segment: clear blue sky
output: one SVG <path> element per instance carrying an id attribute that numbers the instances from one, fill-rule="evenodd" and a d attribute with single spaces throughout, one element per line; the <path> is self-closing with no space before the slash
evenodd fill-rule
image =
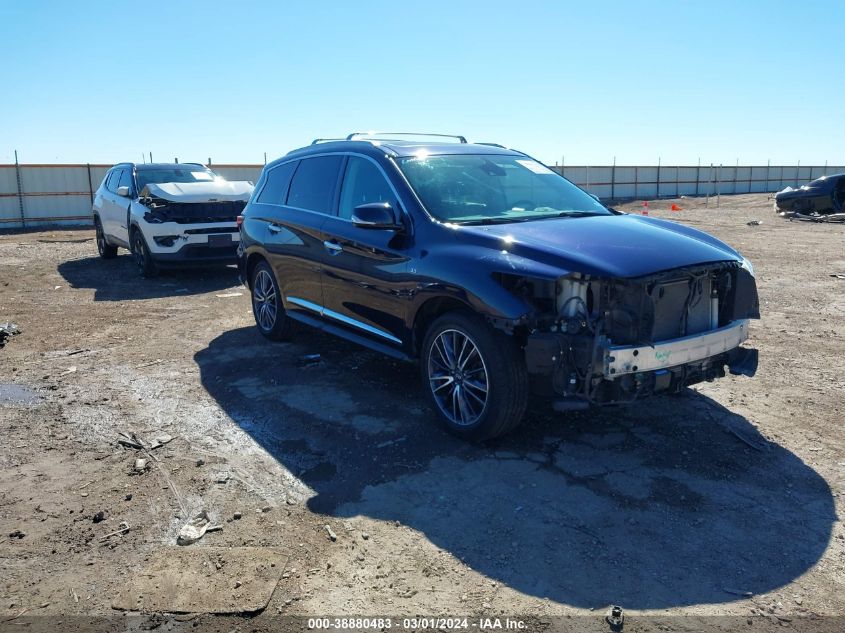
<path id="1" fill-rule="evenodd" d="M 634 164 L 715 162 L 845 164 L 845 54 L 841 3 L 832 0 L 802 3 L 776 1 L 568 2 L 427 0 L 420 2 L 350 0 L 311 2 L 137 1 L 133 2 L 0 0 L 0 163 L 11 162 L 16 148 L 23 162 L 113 162 L 138 159 L 152 150 L 154 159 L 261 163 L 265 151 L 270 160 L 319 136 L 336 136 L 363 129 L 434 131 L 465 134 L 470 140 L 498 142 L 524 150 L 547 163 L 590 164 Z"/>

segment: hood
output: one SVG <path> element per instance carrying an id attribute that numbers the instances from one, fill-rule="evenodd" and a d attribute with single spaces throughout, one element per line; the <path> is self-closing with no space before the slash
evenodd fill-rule
<path id="1" fill-rule="evenodd" d="M 184 183 L 168 183 L 148 184 L 141 193 L 140 197 L 151 196 L 174 202 L 191 203 L 229 201 L 248 201 L 254 189 L 254 185 L 246 181 L 235 181 L 215 180 Z"/>
<path id="2" fill-rule="evenodd" d="M 513 256 L 522 260 L 524 269 L 526 261 L 538 264 L 538 272 L 556 269 L 566 272 L 579 272 L 603 277 L 634 278 L 681 267 L 724 261 L 741 261 L 739 253 L 715 238 L 703 232 L 674 222 L 630 215 L 560 218 L 499 225 L 460 227 L 461 234 L 498 251 L 505 257 Z"/>

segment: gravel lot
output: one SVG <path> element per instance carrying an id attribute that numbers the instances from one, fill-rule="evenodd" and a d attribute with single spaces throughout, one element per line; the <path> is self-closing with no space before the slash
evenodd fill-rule
<path id="1" fill-rule="evenodd" d="M 722 197 L 720 209 L 702 199 L 651 202 L 651 213 L 708 230 L 741 250 L 756 266 L 763 319 L 752 324 L 752 342 L 760 351 L 760 370 L 754 379 L 730 377 L 677 396 L 650 399 L 626 408 L 558 415 L 538 403 L 519 432 L 484 446 L 465 445 L 436 429 L 420 392 L 417 369 L 306 329 L 290 344 L 265 343 L 254 328 L 247 294 L 233 268 L 168 274 L 153 280 L 139 280 L 127 254 L 102 262 L 89 229 L 0 234 L 0 322 L 14 320 L 23 331 L 0 350 L 0 621 L 22 622 L 33 616 L 103 616 L 110 619 L 141 611 L 139 622 L 177 626 L 167 611 L 199 612 L 191 624 L 215 622 L 210 613 L 250 612 L 249 629 L 262 629 L 280 615 L 522 615 L 530 629 L 543 630 L 560 615 L 600 630 L 610 604 L 624 607 L 627 630 L 643 630 L 673 616 L 704 617 L 695 628 L 722 628 L 728 622 L 798 626 L 845 614 L 845 528 L 840 520 L 845 488 L 845 327 L 845 270 L 845 227 L 789 222 L 775 216 L 765 195 Z M 175 545 L 180 526 L 202 509 L 221 527 L 187 548 Z M 156 449 L 140 450 L 118 444 L 121 431 L 149 445 L 165 434 L 173 440 Z M 134 471 L 138 457 L 148 460 L 146 469 Z M 319 353 L 317 364 L 301 359 Z M 673 201 L 685 210 L 668 212 Z"/>

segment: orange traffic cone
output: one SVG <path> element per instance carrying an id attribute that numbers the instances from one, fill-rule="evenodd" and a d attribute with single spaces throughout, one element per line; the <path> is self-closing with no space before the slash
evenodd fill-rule
<path id="1" fill-rule="evenodd" d="M 680 211 L 683 209 L 677 205 L 673 203 L 671 206 L 671 211 Z"/>
<path id="2" fill-rule="evenodd" d="M 649 215 L 649 205 L 648 201 L 644 201 L 642 207 L 643 205 L 642 215 Z"/>

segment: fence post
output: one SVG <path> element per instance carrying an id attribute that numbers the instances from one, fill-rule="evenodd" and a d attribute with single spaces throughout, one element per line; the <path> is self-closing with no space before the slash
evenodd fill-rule
<path id="1" fill-rule="evenodd" d="M 698 196 L 699 194 L 700 171 L 700 156 L 698 159 L 698 163 L 696 173 L 696 182 L 695 195 Z"/>
<path id="2" fill-rule="evenodd" d="M 800 174 L 800 161 L 799 159 L 797 163 L 796 174 L 795 187 L 797 188 L 799 184 Z"/>
<path id="3" fill-rule="evenodd" d="M 634 197 L 637 198 L 638 196 L 638 174 L 639 166 L 634 166 L 635 172 L 635 183 Z"/>
<path id="4" fill-rule="evenodd" d="M 765 192 L 768 193 L 769 191 L 770 169 L 770 159 L 767 159 L 767 166 L 766 177 Z"/>
<path id="5" fill-rule="evenodd" d="M 708 185 L 706 197 L 706 202 L 705 206 L 709 206 L 709 198 L 712 192 L 713 174 L 713 162 L 710 165 L 708 176 Z"/>
<path id="6" fill-rule="evenodd" d="M 89 189 L 89 194 L 92 205 L 93 205 L 94 195 L 92 180 L 91 171 L 91 167 L 90 163 L 87 163 L 87 174 Z"/>
<path id="7" fill-rule="evenodd" d="M 614 155 L 613 162 L 612 171 L 611 194 L 611 200 L 615 200 L 615 178 L 616 162 L 616 158 Z"/>
<path id="8" fill-rule="evenodd" d="M 738 177 L 739 159 L 737 158 L 734 176 L 733 183 L 733 189 L 732 193 L 734 194 L 738 194 L 737 184 L 738 182 Z M 749 176 L 749 184 L 750 182 L 750 174 Z"/>
<path id="9" fill-rule="evenodd" d="M 718 173 L 717 178 L 717 207 L 720 207 L 721 179 L 723 166 L 724 165 L 720 164 Z"/>
<path id="10" fill-rule="evenodd" d="M 659 200 L 660 194 L 659 190 L 660 184 L 661 156 L 658 159 L 657 171 L 656 184 L 656 194 L 655 198 Z"/>
<path id="11" fill-rule="evenodd" d="M 17 150 L 14 151 L 18 199 L 19 203 L 19 209 L 22 227 L 26 227 L 23 198 L 22 183 L 21 174 Z"/>

